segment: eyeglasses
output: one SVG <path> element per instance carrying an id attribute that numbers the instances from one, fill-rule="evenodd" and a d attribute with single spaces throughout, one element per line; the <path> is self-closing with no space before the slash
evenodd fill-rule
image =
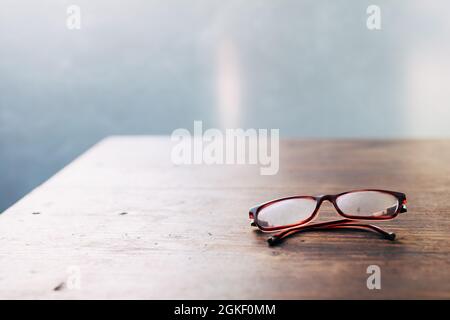
<path id="1" fill-rule="evenodd" d="M 268 239 L 269 245 L 277 244 L 290 235 L 303 231 L 314 230 L 341 229 L 361 229 L 378 233 L 388 240 L 395 240 L 395 233 L 386 231 L 374 225 L 361 223 L 356 220 L 387 220 L 395 218 L 400 213 L 407 212 L 406 202 L 406 195 L 402 193 L 392 191 L 372 189 L 364 189 L 350 191 L 334 195 L 306 196 L 294 196 L 273 200 L 251 208 L 249 212 L 249 217 L 252 221 L 251 225 L 256 227 L 265 232 L 281 231 Z M 327 222 L 307 224 L 316 217 L 321 206 L 324 201 L 330 201 L 338 213 L 346 219 L 331 221 Z"/>

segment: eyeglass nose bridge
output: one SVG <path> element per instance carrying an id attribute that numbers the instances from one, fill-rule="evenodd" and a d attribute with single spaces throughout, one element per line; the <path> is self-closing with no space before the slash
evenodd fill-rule
<path id="1" fill-rule="evenodd" d="M 333 195 L 318 195 L 320 196 L 316 196 L 317 206 L 317 210 L 318 212 L 324 202 L 327 201 L 331 203 L 335 209 L 339 212 L 339 210 L 340 209 L 336 208 L 335 200 L 335 196 Z"/>
<path id="2" fill-rule="evenodd" d="M 316 199 L 319 205 L 320 205 L 325 201 L 330 201 L 328 202 L 334 203 L 334 198 L 336 198 L 332 195 L 320 195 L 316 197 Z"/>

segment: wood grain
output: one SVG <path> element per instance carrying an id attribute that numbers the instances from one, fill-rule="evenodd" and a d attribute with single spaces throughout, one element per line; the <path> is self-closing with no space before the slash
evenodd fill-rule
<path id="1" fill-rule="evenodd" d="M 150 299 L 258 299 L 336 298 L 340 299 L 371 298 L 450 298 L 450 141 L 324 141 L 284 140 L 280 147 L 280 172 L 274 176 L 260 176 L 258 166 L 208 166 L 204 165 L 174 166 L 170 160 L 171 143 L 167 137 L 112 137 L 102 141 L 0 216 L 0 298 L 67 299 L 129 298 Z M 405 192 L 408 198 L 408 212 L 391 221 L 378 224 L 397 234 L 396 242 L 384 240 L 373 234 L 355 231 L 311 232 L 292 237 L 278 247 L 267 247 L 267 235 L 250 229 L 247 208 L 264 201 L 286 195 L 335 193 L 358 188 L 381 188 Z M 366 286 L 366 268 L 373 263 L 381 267 L 381 290 L 368 290 Z M 70 267 L 80 268 L 81 289 L 71 288 Z M 325 206 L 320 219 L 333 219 L 334 215 L 332 208 Z"/>

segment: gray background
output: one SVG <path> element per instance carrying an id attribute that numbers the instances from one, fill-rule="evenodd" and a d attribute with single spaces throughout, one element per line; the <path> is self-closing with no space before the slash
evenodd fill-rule
<path id="1" fill-rule="evenodd" d="M 450 136 L 449 116 L 450 36 L 449 1 L 358 1 L 314 0 L 308 1 L 252 0 L 244 1 L 188 0 L 140 1 L 82 0 L 62 1 L 2 0 L 0 8 L 0 212 L 31 190 L 101 138 L 113 134 L 169 134 L 176 128 L 192 129 L 194 120 L 203 120 L 206 127 L 279 128 L 282 137 L 383 138 L 441 138 Z M 366 7 L 371 4 L 380 5 L 382 15 L 382 31 L 371 31 L 366 28 Z M 68 30 L 66 9 L 69 4 L 79 5 L 82 11 L 81 30 Z"/>

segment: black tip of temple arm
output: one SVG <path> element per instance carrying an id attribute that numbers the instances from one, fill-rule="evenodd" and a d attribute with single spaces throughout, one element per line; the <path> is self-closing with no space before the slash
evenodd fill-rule
<path id="1" fill-rule="evenodd" d="M 389 240 L 394 241 L 396 237 L 396 234 L 392 232 L 391 232 L 385 237 Z"/>
<path id="2" fill-rule="evenodd" d="M 275 245 L 281 242 L 282 240 L 282 238 L 278 236 L 275 235 L 270 237 L 267 240 L 268 244 L 271 246 Z"/>

